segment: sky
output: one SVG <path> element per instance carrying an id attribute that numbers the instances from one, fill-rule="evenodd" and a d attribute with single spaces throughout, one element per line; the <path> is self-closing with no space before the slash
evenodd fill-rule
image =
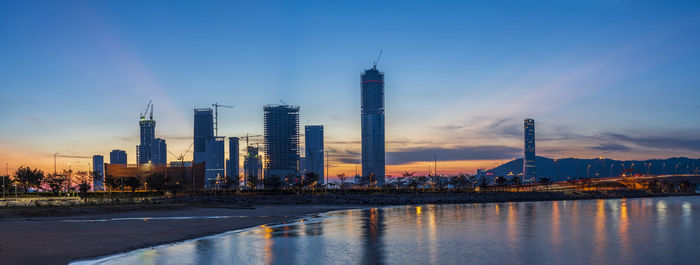
<path id="1" fill-rule="evenodd" d="M 324 124 L 326 149 L 330 155 L 330 175 L 353 174 L 360 159 L 360 73 L 369 68 L 382 50 L 378 68 L 385 73 L 387 174 L 415 171 L 426 173 L 436 158 L 438 173 L 474 172 L 478 168 L 489 168 L 522 155 L 523 118 L 536 119 L 537 155 L 549 157 L 607 157 L 617 159 L 642 159 L 680 157 L 700 158 L 700 1 L 196 1 L 0 1 L 0 164 L 13 170 L 22 165 L 53 171 L 53 153 L 58 153 L 56 167 L 87 171 L 92 154 L 108 155 L 112 149 L 127 150 L 129 163 L 135 163 L 135 150 L 138 143 L 138 119 L 149 100 L 153 100 L 157 136 L 167 140 L 168 150 L 179 156 L 192 142 L 194 108 L 209 107 L 216 102 L 236 108 L 219 110 L 220 136 L 262 135 L 263 105 L 285 103 L 300 106 L 300 125 Z"/>

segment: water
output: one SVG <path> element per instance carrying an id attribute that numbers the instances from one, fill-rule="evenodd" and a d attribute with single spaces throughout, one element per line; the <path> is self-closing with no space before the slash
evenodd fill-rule
<path id="1" fill-rule="evenodd" d="M 344 211 L 335 212 L 294 223 L 259 227 L 158 247 L 139 250 L 83 263 L 102 264 L 700 264 L 700 196 L 684 197 L 602 200 L 443 205 L 405 206 Z"/>

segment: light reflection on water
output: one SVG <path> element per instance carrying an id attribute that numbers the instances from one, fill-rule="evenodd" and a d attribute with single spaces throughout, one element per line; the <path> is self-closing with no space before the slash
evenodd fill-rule
<path id="1" fill-rule="evenodd" d="M 312 218 L 296 223 L 258 227 L 241 231 L 131 252 L 85 263 L 108 264 L 471 264 L 695 264 L 700 258 L 699 230 L 700 214 L 700 197 L 683 197 L 577 201 L 531 202 L 480 204 L 404 206 L 334 212 L 318 218 Z"/>

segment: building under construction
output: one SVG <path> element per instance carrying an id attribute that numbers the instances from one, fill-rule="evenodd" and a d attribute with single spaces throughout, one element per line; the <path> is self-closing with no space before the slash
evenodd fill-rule
<path id="1" fill-rule="evenodd" d="M 265 177 L 272 176 L 285 177 L 298 174 L 299 170 L 299 107 L 286 105 L 268 105 L 264 107 L 264 130 L 265 152 L 264 169 L 265 167 Z"/>
<path id="2" fill-rule="evenodd" d="M 148 176 L 155 173 L 159 173 L 164 175 L 167 185 L 171 185 L 180 186 L 184 189 L 204 189 L 204 182 L 205 168 L 204 163 L 197 163 L 190 166 L 168 166 L 160 164 L 143 164 L 139 165 L 131 164 L 104 164 L 104 171 L 107 178 L 113 177 L 116 178 L 135 177 L 139 178 L 141 183 L 147 184 L 146 180 Z"/>

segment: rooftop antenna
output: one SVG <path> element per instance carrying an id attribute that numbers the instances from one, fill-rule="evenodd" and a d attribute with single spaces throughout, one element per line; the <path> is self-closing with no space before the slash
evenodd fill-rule
<path id="1" fill-rule="evenodd" d="M 384 51 L 380 49 L 380 52 L 378 57 L 373 63 L 373 69 L 377 70 L 376 69 L 376 67 L 380 59 L 383 52 Z"/>
<path id="2" fill-rule="evenodd" d="M 151 104 L 150 113 L 150 118 L 149 116 L 150 120 L 153 120 L 153 104 Z"/>
<path id="3" fill-rule="evenodd" d="M 281 99 L 280 100 L 280 101 L 283 105 L 287 106 L 288 104 Z"/>

